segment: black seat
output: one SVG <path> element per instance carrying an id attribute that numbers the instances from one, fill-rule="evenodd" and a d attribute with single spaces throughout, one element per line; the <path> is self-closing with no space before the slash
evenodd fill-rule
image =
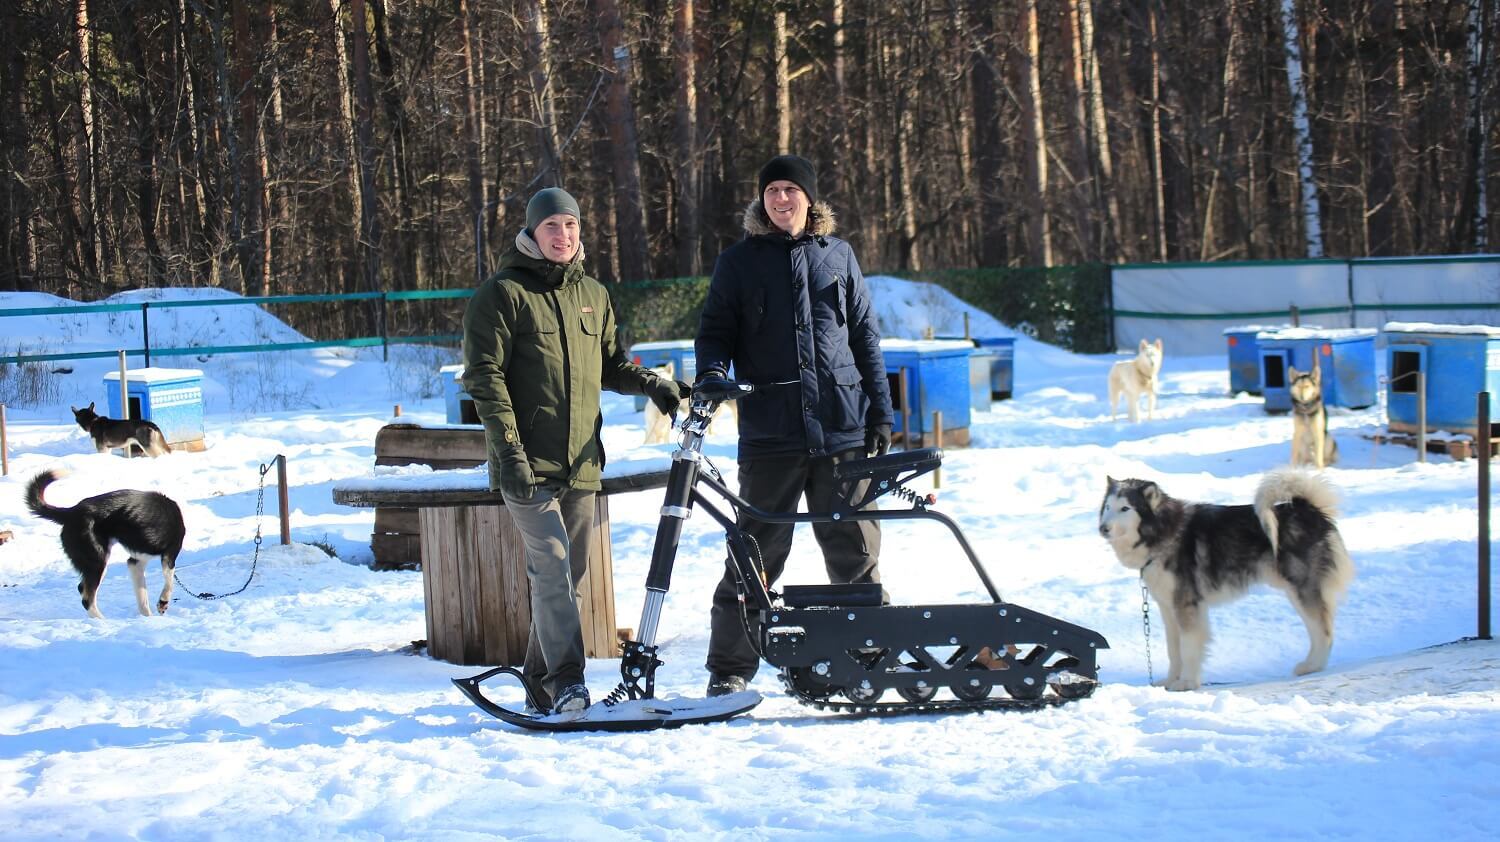
<path id="1" fill-rule="evenodd" d="M 882 585 L 878 583 L 858 583 L 852 584 L 790 585 L 783 588 L 782 594 L 784 607 L 793 608 L 824 607 L 877 607 L 887 602 Z"/>
<path id="2" fill-rule="evenodd" d="M 878 475 L 892 475 L 914 470 L 916 475 L 923 474 L 940 466 L 943 454 L 941 448 L 930 448 L 891 452 L 884 455 L 840 463 L 834 467 L 834 476 L 836 480 L 857 480 Z"/>

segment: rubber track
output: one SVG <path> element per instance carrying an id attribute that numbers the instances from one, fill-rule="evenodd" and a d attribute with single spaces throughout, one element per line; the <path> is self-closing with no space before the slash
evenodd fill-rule
<path id="1" fill-rule="evenodd" d="M 799 703 L 820 710 L 859 716 L 891 716 L 909 714 L 966 712 L 988 710 L 1030 711 L 1055 706 L 1085 698 L 1093 692 L 1074 698 L 1064 698 L 1054 693 L 1034 700 L 1025 700 L 1004 696 L 989 697 L 972 701 L 949 699 L 920 702 L 877 702 L 872 704 L 834 701 L 809 695 L 795 686 L 786 670 L 782 669 L 778 672 L 785 691 Z"/>

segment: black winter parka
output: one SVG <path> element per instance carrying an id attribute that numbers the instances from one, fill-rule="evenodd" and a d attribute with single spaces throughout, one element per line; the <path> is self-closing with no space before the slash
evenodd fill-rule
<path id="1" fill-rule="evenodd" d="M 821 201 L 810 207 L 807 229 L 795 239 L 770 224 L 758 199 L 744 213 L 746 238 L 719 254 L 694 342 L 698 369 L 727 371 L 732 362 L 736 379 L 759 385 L 792 381 L 795 385 L 758 391 L 738 403 L 739 458 L 799 452 L 815 457 L 864 446 L 866 426 L 893 423 L 890 389 L 880 346 L 879 328 L 859 264 L 849 244 L 832 235 L 835 226 L 832 211 Z"/>

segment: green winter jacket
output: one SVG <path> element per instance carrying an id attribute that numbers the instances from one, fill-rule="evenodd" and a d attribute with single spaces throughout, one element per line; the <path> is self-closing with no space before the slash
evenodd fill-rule
<path id="1" fill-rule="evenodd" d="M 522 445 L 538 482 L 598 491 L 605 458 L 600 437 L 600 387 L 627 394 L 640 394 L 656 373 L 629 362 L 617 344 L 615 320 L 607 290 L 584 272 L 581 257 L 566 266 L 531 257 L 512 247 L 502 256 L 500 269 L 480 286 L 468 304 L 464 318 L 463 383 L 486 430 L 490 488 L 499 490 L 499 457 L 511 447 Z"/>

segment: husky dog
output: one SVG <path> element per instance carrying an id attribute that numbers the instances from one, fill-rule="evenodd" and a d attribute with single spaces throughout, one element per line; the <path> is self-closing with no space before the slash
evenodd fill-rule
<path id="1" fill-rule="evenodd" d="M 671 416 L 662 414 L 652 401 L 647 400 L 644 411 L 645 444 L 659 444 L 668 443 L 671 439 L 673 427 Z M 726 401 L 721 405 L 710 423 L 708 431 L 711 435 L 718 427 L 721 419 L 729 418 L 731 423 L 737 423 L 737 410 L 733 401 Z M 675 379 L 675 364 L 669 360 L 652 368 L 670 380 Z M 691 398 L 681 399 L 677 415 L 678 420 L 685 419 L 689 411 Z"/>
<path id="2" fill-rule="evenodd" d="M 1140 341 L 1137 354 L 1132 360 L 1116 362 L 1111 369 L 1108 382 L 1109 400 L 1112 421 L 1117 417 L 1118 401 L 1122 396 L 1127 400 L 1128 416 L 1131 422 L 1139 421 L 1139 398 L 1144 394 L 1147 398 L 1147 419 L 1153 419 L 1157 396 L 1157 382 L 1163 359 L 1163 341 L 1159 338 L 1153 343 L 1148 343 L 1144 338 Z"/>
<path id="3" fill-rule="evenodd" d="M 94 410 L 94 402 L 81 409 L 70 406 L 77 422 L 82 429 L 89 433 L 98 452 L 102 453 L 113 448 L 128 448 L 133 443 L 153 458 L 171 452 L 171 447 L 166 441 L 160 429 L 153 422 L 137 419 L 118 420 L 99 415 Z"/>
<path id="4" fill-rule="evenodd" d="M 185 537 L 185 527 L 179 506 L 171 499 L 157 492 L 121 490 L 86 498 L 72 507 L 50 506 L 44 499 L 44 491 L 53 482 L 66 475 L 64 471 L 52 470 L 40 473 L 29 482 L 25 494 L 26 503 L 33 515 L 61 524 L 60 540 L 64 551 L 81 578 L 78 588 L 84 608 L 91 617 L 103 618 L 97 606 L 97 594 L 112 546 L 118 542 L 130 555 L 129 567 L 140 613 L 149 617 L 144 566 L 148 557 L 159 556 L 165 581 L 156 606 L 158 613 L 166 613 L 173 588 L 173 571 Z"/>
<path id="5" fill-rule="evenodd" d="M 1322 395 L 1320 366 L 1316 358 L 1311 372 L 1300 372 L 1294 367 L 1289 367 L 1290 383 L 1289 391 L 1293 407 L 1294 424 L 1291 462 L 1293 466 L 1314 465 L 1320 470 L 1335 462 L 1338 454 L 1336 442 L 1328 433 L 1327 415 Z"/>
<path id="6" fill-rule="evenodd" d="M 1139 571 L 1163 618 L 1170 667 L 1167 677 L 1158 683 L 1170 690 L 1192 690 L 1201 686 L 1203 662 L 1210 635 L 1207 608 L 1242 596 L 1252 584 L 1263 583 L 1285 592 L 1304 623 L 1311 643 L 1307 657 L 1293 668 L 1296 676 L 1324 669 L 1331 649 L 1337 603 L 1353 578 L 1354 568 L 1335 523 L 1336 493 L 1319 476 L 1293 469 L 1281 469 L 1266 474 L 1258 487 L 1253 505 L 1226 506 L 1182 501 L 1170 497 L 1151 481 L 1109 478 L 1099 517 L 1099 531 L 1109 542 L 1123 567 Z"/>

